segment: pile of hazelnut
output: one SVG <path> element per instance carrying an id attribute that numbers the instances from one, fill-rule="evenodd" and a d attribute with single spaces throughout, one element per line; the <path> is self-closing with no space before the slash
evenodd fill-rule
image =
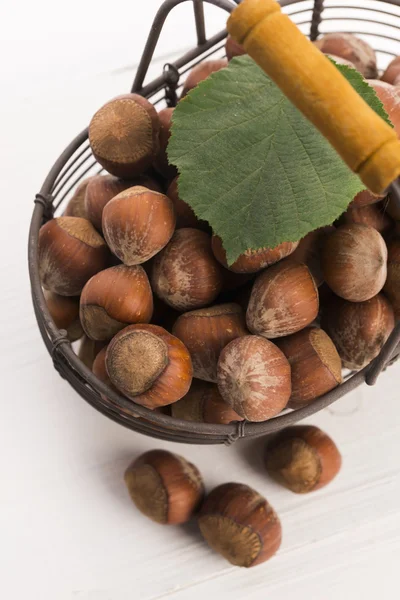
<path id="1" fill-rule="evenodd" d="M 178 175 L 166 154 L 174 108 L 166 108 L 157 113 L 152 104 L 141 96 L 129 94 L 112 99 L 94 115 L 88 131 L 93 155 L 108 174 L 92 176 L 81 183 L 62 215 L 43 224 L 39 237 L 39 268 L 49 310 L 56 325 L 74 341 L 83 337 L 79 353 L 82 359 L 102 381 L 135 403 L 153 410 L 162 410 L 181 420 L 224 424 L 241 420 L 260 422 L 272 418 L 285 409 L 302 407 L 341 384 L 343 368 L 360 371 L 378 355 L 400 314 L 400 211 L 389 197 L 383 198 L 366 191 L 358 194 L 345 214 L 334 225 L 312 232 L 300 241 L 244 253 L 229 267 L 221 239 L 213 235 L 208 223 L 199 220 L 178 191 Z M 235 564 L 249 566 L 265 561 L 280 545 L 280 520 L 265 500 L 245 485 L 227 484 L 213 491 L 202 506 L 199 527 L 210 544 Z M 158 522 L 184 523 L 200 505 L 204 488 L 196 468 L 177 456 L 156 450 L 137 460 L 125 475 L 129 490 L 139 508 Z M 330 481 L 340 468 L 340 456 L 331 439 L 311 426 L 284 431 L 267 454 L 267 469 L 296 492 L 315 489 Z M 400 59 L 395 59 L 379 81 L 375 53 L 367 44 L 350 34 L 328 34 L 316 43 L 320 49 L 342 62 L 351 62 L 372 84 L 399 134 L 400 131 Z M 182 97 L 213 72 L 226 66 L 227 59 L 204 62 L 193 69 L 184 86 Z M 244 52 L 229 38 L 226 46 L 228 59 Z"/>

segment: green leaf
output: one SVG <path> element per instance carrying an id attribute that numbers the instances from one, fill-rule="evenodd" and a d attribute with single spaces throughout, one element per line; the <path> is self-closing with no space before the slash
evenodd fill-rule
<path id="1" fill-rule="evenodd" d="M 191 206 L 198 217 L 209 222 L 215 234 L 222 238 L 229 264 L 233 263 L 239 255 L 247 250 L 275 246 L 285 241 L 297 241 L 316 228 L 330 224 L 344 212 L 355 195 L 365 187 L 357 176 L 353 174 L 324 137 L 292 104 L 269 77 L 246 55 L 231 61 L 228 67 L 212 75 L 193 90 L 178 105 L 174 112 L 172 134 L 168 149 L 169 161 L 179 168 L 179 196 Z M 356 70 L 342 65 L 335 65 L 377 113 L 390 122 L 375 92 Z"/>

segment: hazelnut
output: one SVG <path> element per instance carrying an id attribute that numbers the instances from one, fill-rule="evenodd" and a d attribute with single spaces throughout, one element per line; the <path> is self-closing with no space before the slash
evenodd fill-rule
<path id="1" fill-rule="evenodd" d="M 390 300 L 393 306 L 395 315 L 398 320 L 400 317 L 400 239 L 395 239 L 388 245 L 388 270 L 387 279 L 385 284 L 384 291 Z"/>
<path id="2" fill-rule="evenodd" d="M 311 324 L 318 315 L 319 305 L 318 289 L 308 267 L 291 259 L 285 260 L 269 268 L 258 276 L 253 287 L 247 311 L 247 326 L 251 332 L 272 339 L 289 335 L 298 331 Z"/>
<path id="3" fill-rule="evenodd" d="M 309 327 L 288 337 L 277 340 L 277 344 L 288 360 L 291 368 L 292 395 L 288 404 L 292 409 L 306 405 L 335 388 L 342 382 L 341 367 L 341 359 L 332 341 L 324 331 L 316 327 Z"/>
<path id="4" fill-rule="evenodd" d="M 226 253 L 223 247 L 221 238 L 217 236 L 213 236 L 212 241 L 212 248 L 214 255 L 220 264 L 226 268 L 236 273 L 255 273 L 267 267 L 276 263 L 294 252 L 298 245 L 298 242 L 285 242 L 274 248 L 264 248 L 257 250 L 248 250 L 237 259 L 232 265 L 228 266 Z"/>
<path id="5" fill-rule="evenodd" d="M 249 334 L 246 328 L 244 315 L 240 306 L 236 304 L 224 304 L 207 308 L 199 309 L 191 312 L 185 313 L 178 318 L 171 332 L 182 341 L 188 349 L 191 356 L 193 367 L 193 376 L 204 381 L 217 382 L 217 364 L 222 349 L 230 342 L 238 337 Z"/>
<path id="6" fill-rule="evenodd" d="M 60 329 L 66 330 L 68 335 L 68 339 L 73 342 L 81 338 L 84 334 L 79 318 L 79 298 L 62 296 L 51 292 L 44 292 L 48 310 L 57 328 Z"/>
<path id="7" fill-rule="evenodd" d="M 88 218 L 86 213 L 85 204 L 85 196 L 87 187 L 93 177 L 89 177 L 79 183 L 64 212 L 62 216 L 68 216 L 84 218 Z"/>
<path id="8" fill-rule="evenodd" d="M 379 202 L 383 197 L 378 195 L 374 194 L 368 190 L 363 190 L 357 194 L 351 203 L 349 207 L 362 207 Z"/>
<path id="9" fill-rule="evenodd" d="M 154 256 L 166 245 L 172 236 L 175 228 L 175 216 L 172 203 L 167 196 L 140 186 L 135 186 L 124 191 L 113 198 L 104 208 L 102 225 L 105 238 L 111 250 L 124 264 L 131 266 L 145 262 Z"/>
<path id="10" fill-rule="evenodd" d="M 184 420 L 197 422 L 219 424 L 227 424 L 244 419 L 240 416 L 222 398 L 216 385 L 205 381 L 194 379 L 190 389 L 186 396 L 177 402 L 171 405 L 171 413 L 173 417 Z"/>
<path id="11" fill-rule="evenodd" d="M 381 80 L 390 84 L 395 85 L 397 84 L 400 78 L 400 57 L 398 56 L 393 59 L 389 64 L 382 76 Z"/>
<path id="12" fill-rule="evenodd" d="M 321 261 L 324 278 L 329 287 L 339 296 L 349 301 L 358 302 L 366 301 L 379 293 L 385 283 L 387 271 L 386 263 L 387 257 L 387 248 L 384 240 L 377 230 L 368 226 L 355 223 L 341 226 L 327 237 L 322 252 Z"/>
<path id="13" fill-rule="evenodd" d="M 68 296 L 79 295 L 85 284 L 92 276 L 106 267 L 109 259 L 109 252 L 105 242 L 88 220 L 76 217 L 61 217 L 50 220 L 40 228 L 38 248 L 40 277 L 44 288 L 61 295 Z"/>
<path id="14" fill-rule="evenodd" d="M 377 61 L 375 52 L 371 46 L 363 40 L 350 33 L 328 33 L 316 41 L 315 44 L 324 54 L 331 54 L 351 62 L 358 71 L 365 77 L 371 79 L 376 77 L 378 73 L 377 68 Z"/>
<path id="15" fill-rule="evenodd" d="M 389 195 L 386 202 L 384 202 L 384 207 L 390 217 L 396 221 L 400 221 L 400 207 L 398 203 Z"/>
<path id="16" fill-rule="evenodd" d="M 226 53 L 228 61 L 232 60 L 232 58 L 246 54 L 246 52 L 242 46 L 237 42 L 229 35 L 227 38 L 225 46 Z"/>
<path id="17" fill-rule="evenodd" d="M 378 80 L 370 80 L 368 82 L 374 89 L 378 97 L 381 101 L 391 121 L 398 136 L 400 136 L 400 89 L 382 81 Z"/>
<path id="18" fill-rule="evenodd" d="M 80 343 L 78 352 L 78 356 L 82 363 L 90 370 L 92 370 L 95 358 L 98 354 L 105 346 L 105 342 L 96 342 L 84 335 Z"/>
<path id="19" fill-rule="evenodd" d="M 386 233 L 392 228 L 392 222 L 385 210 L 384 206 L 380 203 L 378 204 L 373 204 L 362 207 L 350 206 L 346 212 L 342 216 L 340 220 L 341 223 L 346 224 L 356 223 L 372 227 L 382 234 Z"/>
<path id="20" fill-rule="evenodd" d="M 105 104 L 93 117 L 89 126 L 89 139 L 93 154 L 98 162 L 110 173 L 118 177 L 129 178 L 142 174 L 154 161 L 159 150 L 159 139 L 160 121 L 157 113 L 153 105 L 143 97 L 135 94 L 125 94 L 117 97 Z"/>
<path id="21" fill-rule="evenodd" d="M 199 220 L 190 206 L 179 197 L 178 184 L 179 177 L 176 177 L 171 183 L 167 191 L 167 195 L 171 200 L 173 204 L 176 216 L 176 228 L 191 228 L 200 229 L 209 233 L 210 228 L 207 222 Z"/>
<path id="22" fill-rule="evenodd" d="M 135 505 L 146 516 L 159 524 L 183 524 L 190 520 L 199 508 L 204 495 L 204 486 L 200 472 L 194 465 L 180 456 L 164 450 L 154 450 L 145 453 L 138 457 L 128 468 L 125 473 L 125 481 L 130 495 Z"/>
<path id="23" fill-rule="evenodd" d="M 269 474 L 279 483 L 295 493 L 306 493 L 320 489 L 330 483 L 340 471 L 342 459 L 338 449 L 332 439 L 317 427 L 306 425 L 289 427 L 278 434 L 272 442 L 267 446 L 266 455 L 266 467 Z"/>
<path id="24" fill-rule="evenodd" d="M 104 346 L 96 356 L 93 363 L 92 370 L 94 375 L 102 382 L 114 391 L 119 392 L 112 383 L 109 377 L 106 367 L 106 358 L 107 346 Z M 103 394 L 100 396 L 105 400 L 112 401 L 109 399 L 105 398 Z"/>
<path id="25" fill-rule="evenodd" d="M 281 544 L 282 533 L 280 521 L 272 506 L 257 492 L 248 486 L 237 483 L 226 483 L 213 489 L 206 499 L 201 509 L 198 519 L 200 531 L 210 547 L 235 566 L 252 567 L 262 563 L 271 558 L 277 551 Z"/>
<path id="26" fill-rule="evenodd" d="M 160 148 L 154 164 L 155 169 L 164 177 L 169 180 L 170 180 L 177 176 L 177 168 L 169 163 L 167 152 L 168 145 L 171 135 L 172 119 L 174 111 L 174 108 L 165 108 L 158 113 L 161 127 L 160 126 L 159 141 Z"/>
<path id="27" fill-rule="evenodd" d="M 392 307 L 384 295 L 380 294 L 364 302 L 358 303 L 346 301 L 335 297 L 327 311 L 323 313 L 322 326 L 329 334 L 342 360 L 343 366 L 352 370 L 360 370 L 369 364 L 379 353 L 394 327 L 395 321 Z"/>
<path id="28" fill-rule="evenodd" d="M 80 301 L 80 318 L 86 335 L 96 341 L 106 341 L 111 339 L 116 333 L 130 324 L 139 323 L 147 323 L 151 320 L 153 309 L 153 301 L 151 287 L 147 276 L 143 268 L 139 265 L 130 267 L 123 265 L 118 265 L 100 272 L 90 279 L 83 289 Z"/>
<path id="29" fill-rule="evenodd" d="M 296 262 L 303 263 L 308 267 L 314 279 L 317 286 L 319 287 L 324 283 L 321 266 L 321 250 L 328 234 L 336 229 L 332 226 L 326 226 L 311 232 L 301 239 L 298 246 L 293 253 L 292 257 Z"/>
<path id="30" fill-rule="evenodd" d="M 157 192 L 161 192 L 161 186 L 154 180 L 146 176 L 136 178 L 136 180 L 122 180 L 110 175 L 97 175 L 92 178 L 88 184 L 85 197 L 85 206 L 87 217 L 98 231 L 102 231 L 102 216 L 104 208 L 109 201 L 115 196 L 129 188 L 136 186 L 142 186 Z"/>
<path id="31" fill-rule="evenodd" d="M 182 93 L 181 98 L 185 97 L 188 93 L 200 83 L 204 80 L 208 78 L 211 74 L 220 70 L 228 65 L 228 61 L 225 59 L 216 59 L 202 62 L 194 67 L 191 71 L 185 82 Z"/>
<path id="32" fill-rule="evenodd" d="M 182 342 L 162 328 L 154 325 L 136 324 L 127 327 L 118 333 L 109 344 L 106 357 L 106 368 L 112 383 L 125 395 L 136 403 L 151 409 L 171 404 L 182 398 L 189 390 L 192 379 L 192 366 L 189 353 Z"/>
<path id="33" fill-rule="evenodd" d="M 189 227 L 176 230 L 170 242 L 158 255 L 154 261 L 151 281 L 154 292 L 164 301 L 176 310 L 185 311 L 203 307 L 212 303 L 216 298 L 222 289 L 223 279 L 222 271 L 211 251 L 211 237 L 204 232 Z"/>
<path id="34" fill-rule="evenodd" d="M 247 335 L 236 339 L 229 343 L 222 351 L 219 359 L 217 373 L 218 387 L 222 397 L 239 415 L 248 420 L 258 422 L 267 420 L 277 415 L 287 406 L 291 393 L 291 372 L 289 363 L 280 349 L 264 337 Z"/>

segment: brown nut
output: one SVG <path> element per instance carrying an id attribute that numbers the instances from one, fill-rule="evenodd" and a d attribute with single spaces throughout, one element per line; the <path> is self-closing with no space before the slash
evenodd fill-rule
<path id="1" fill-rule="evenodd" d="M 161 126 L 160 128 L 159 141 L 160 148 L 154 164 L 155 169 L 164 177 L 169 180 L 170 180 L 177 176 L 177 168 L 173 165 L 169 163 L 167 152 L 168 145 L 171 135 L 172 119 L 174 111 L 174 108 L 165 108 L 158 113 Z"/>
<path id="2" fill-rule="evenodd" d="M 92 370 L 95 359 L 99 352 L 107 345 L 103 342 L 96 342 L 84 335 L 80 343 L 79 349 L 77 354 L 82 363 L 90 370 Z"/>
<path id="3" fill-rule="evenodd" d="M 151 281 L 154 292 L 165 302 L 177 310 L 182 311 L 191 310 L 209 305 L 214 301 L 222 289 L 223 279 L 222 271 L 212 253 L 210 236 L 199 230 L 189 228 L 177 229 L 170 242 L 158 255 L 154 261 Z"/>
<path id="4" fill-rule="evenodd" d="M 289 407 L 296 408 L 306 405 L 335 388 L 342 382 L 341 366 L 341 359 L 332 341 L 324 331 L 316 327 L 310 327 L 288 337 L 277 340 L 277 345 L 288 359 L 291 369 L 292 394 L 289 403 Z"/>
<path id="5" fill-rule="evenodd" d="M 360 370 L 369 364 L 379 353 L 394 327 L 395 321 L 392 307 L 384 295 L 380 294 L 369 300 L 359 303 L 350 302 L 337 298 L 332 302 L 328 310 L 323 313 L 322 326 L 329 334 L 342 360 L 343 366 L 352 370 Z"/>
<path id="6" fill-rule="evenodd" d="M 318 289 L 312 276 L 307 266 L 298 263 L 291 259 L 285 260 L 269 268 L 258 276 L 253 287 L 247 311 L 247 326 L 251 332 L 272 339 L 289 335 L 298 331 L 311 324 L 318 315 L 319 305 Z"/>
<path id="7" fill-rule="evenodd" d="M 105 270 L 97 274 L 88 281 L 83 290 L 80 301 L 80 317 L 82 325 L 87 336 L 96 341 L 108 341 L 119 331 L 130 324 L 139 323 L 147 323 L 151 320 L 153 309 L 153 301 L 151 287 L 147 276 L 143 268 L 139 265 L 130 267 L 123 265 L 118 265 Z"/>
<path id="8" fill-rule="evenodd" d="M 45 289 L 64 296 L 74 296 L 80 294 L 85 284 L 92 276 L 106 267 L 109 259 L 110 254 L 105 242 L 88 220 L 76 217 L 59 217 L 49 221 L 42 226 L 39 233 L 38 253 L 40 278 Z"/>
<path id="9" fill-rule="evenodd" d="M 172 203 L 167 196 L 140 186 L 135 186 L 124 191 L 113 198 L 104 208 L 102 226 L 105 238 L 112 252 L 125 264 L 129 266 L 140 264 L 149 260 L 163 248 L 172 237 L 175 227 L 175 216 Z"/>
<path id="10" fill-rule="evenodd" d="M 134 94 L 126 94 L 117 97 L 107 103 L 99 109 L 92 119 L 89 126 L 89 139 L 93 154 L 98 162 L 110 173 L 115 176 L 128 179 L 140 175 L 151 166 L 159 150 L 159 139 L 160 121 L 154 106 L 142 96 Z"/>
<path id="11" fill-rule="evenodd" d="M 226 268 L 236 273 L 255 273 L 278 262 L 293 253 L 298 246 L 298 242 L 286 242 L 281 244 L 274 248 L 265 248 L 257 250 L 249 250 L 240 256 L 232 265 L 228 266 L 225 249 L 223 247 L 221 238 L 217 236 L 213 236 L 212 241 L 212 248 L 214 255 L 220 264 Z"/>
<path id="12" fill-rule="evenodd" d="M 236 483 L 226 483 L 213 489 L 206 499 L 201 509 L 198 519 L 200 531 L 210 547 L 234 565 L 244 567 L 253 567 L 266 561 L 274 555 L 281 545 L 282 531 L 280 521 L 272 506 L 257 492 L 248 486 Z"/>
<path id="13" fill-rule="evenodd" d="M 121 392 L 136 403 L 151 409 L 171 404 L 182 398 L 189 391 L 192 379 L 192 366 L 189 353 L 182 342 L 162 328 L 154 325 L 130 325 L 118 333 L 109 344 L 106 357 L 106 368 L 112 382 Z"/>
<path id="14" fill-rule="evenodd" d="M 111 389 L 119 393 L 117 389 L 112 383 L 109 377 L 106 367 L 106 358 L 107 346 L 104 346 L 96 356 L 93 363 L 92 368 L 93 373 L 97 378 Z M 105 400 L 112 402 L 111 399 L 106 398 L 102 393 L 101 397 Z"/>
<path id="15" fill-rule="evenodd" d="M 69 201 L 67 206 L 62 216 L 68 216 L 84 218 L 88 218 L 86 213 L 85 204 L 85 198 L 86 190 L 88 185 L 92 179 L 92 177 L 89 177 L 80 182 L 75 191 L 73 195 Z"/>
<path id="16" fill-rule="evenodd" d="M 73 342 L 81 338 L 84 334 L 79 318 L 79 297 L 71 297 L 61 296 L 52 292 L 47 291 L 44 293 L 47 306 L 50 314 L 57 328 L 62 329 L 67 331 L 68 339 Z"/>
<path id="17" fill-rule="evenodd" d="M 391 121 L 398 136 L 400 136 L 400 89 L 382 81 L 378 80 L 370 80 L 368 82 L 374 89 L 382 103 Z"/>
<path id="18" fill-rule="evenodd" d="M 399 79 L 400 75 L 400 57 L 398 56 L 393 59 L 389 64 L 382 76 L 381 79 L 383 81 L 393 85 L 396 85 Z"/>
<path id="19" fill-rule="evenodd" d="M 110 175 L 97 175 L 92 178 L 87 186 L 85 198 L 85 208 L 87 217 L 98 231 L 102 231 L 102 216 L 104 208 L 111 199 L 126 189 L 136 186 L 141 186 L 157 192 L 162 192 L 161 186 L 153 179 L 146 176 L 138 177 L 134 180 L 122 180 Z"/>
<path id="20" fill-rule="evenodd" d="M 342 216 L 340 220 L 341 223 L 346 224 L 356 223 L 372 227 L 382 234 L 386 233 L 391 229 L 393 224 L 385 209 L 384 204 L 380 203 L 378 204 L 373 204 L 362 207 L 350 206 L 346 212 Z"/>
<path id="21" fill-rule="evenodd" d="M 367 206 L 378 202 L 384 197 L 374 194 L 368 190 L 363 190 L 357 194 L 351 203 L 349 207 L 358 207 L 356 208 Z"/>
<path id="22" fill-rule="evenodd" d="M 340 471 L 342 461 L 340 453 L 332 439 L 317 427 L 307 425 L 289 427 L 278 434 L 276 438 L 266 448 L 266 467 L 269 474 L 279 483 L 295 493 L 306 493 L 320 489 L 332 481 Z"/>
<path id="23" fill-rule="evenodd" d="M 400 317 L 400 239 L 395 239 L 388 245 L 388 270 L 387 279 L 383 290 L 390 300 L 394 310 L 395 316 L 398 320 Z"/>
<path id="24" fill-rule="evenodd" d="M 349 301 L 358 302 L 366 301 L 380 292 L 386 280 L 387 270 L 387 248 L 384 240 L 378 231 L 374 228 L 359 224 L 342 225 L 326 239 L 322 252 L 322 267 L 324 278 L 329 287 L 339 296 Z"/>
<path id="25" fill-rule="evenodd" d="M 229 35 L 227 38 L 225 46 L 226 53 L 228 61 L 232 60 L 232 58 L 246 54 L 246 52 L 242 46 L 237 42 Z"/>
<path id="26" fill-rule="evenodd" d="M 204 496 L 204 486 L 200 472 L 194 465 L 180 456 L 164 450 L 154 450 L 145 453 L 137 458 L 128 468 L 125 473 L 125 482 L 132 500 L 138 509 L 147 517 L 160 524 L 183 524 L 190 520 L 199 508 Z"/>
<path id="27" fill-rule="evenodd" d="M 214 60 L 205 61 L 195 66 L 190 73 L 186 80 L 182 91 L 181 98 L 183 98 L 194 88 L 200 83 L 204 80 L 208 78 L 211 74 L 218 71 L 227 66 L 228 62 L 226 59 L 216 59 Z"/>
<path id="28" fill-rule="evenodd" d="M 262 337 L 249 335 L 238 338 L 228 344 L 222 351 L 219 359 L 217 373 L 218 387 L 222 397 L 237 413 L 247 420 L 258 422 L 267 420 L 277 415 L 287 406 L 291 393 L 291 372 L 289 363 L 281 350 L 271 342 Z"/>
<path id="29" fill-rule="evenodd" d="M 359 72 L 365 77 L 371 79 L 377 77 L 377 61 L 375 52 L 372 47 L 363 40 L 350 33 L 328 33 L 316 41 L 315 44 L 324 54 L 332 54 L 350 61 Z"/>
<path id="30" fill-rule="evenodd" d="M 210 228 L 207 222 L 199 220 L 190 206 L 179 197 L 178 184 L 179 177 L 175 177 L 171 183 L 167 191 L 167 195 L 171 200 L 173 204 L 176 215 L 176 228 L 191 228 L 200 229 L 209 233 Z"/>
<path id="31" fill-rule="evenodd" d="M 243 418 L 234 411 L 232 407 L 223 400 L 216 385 L 205 381 L 194 379 L 190 389 L 186 396 L 177 402 L 171 405 L 171 415 L 175 418 L 190 421 L 214 424 L 228 424 L 232 422 L 244 420 Z"/>
<path id="32" fill-rule="evenodd" d="M 171 332 L 182 341 L 188 349 L 191 356 L 193 367 L 193 376 L 204 381 L 217 382 L 217 364 L 222 349 L 230 342 L 238 337 L 248 334 L 244 314 L 240 306 L 236 304 L 224 304 L 201 309 L 182 314 L 177 320 Z"/>
<path id="33" fill-rule="evenodd" d="M 321 266 L 321 250 L 327 235 L 336 229 L 332 226 L 325 226 L 309 233 L 300 241 L 298 246 L 292 254 L 292 258 L 296 261 L 305 264 L 309 269 L 318 287 L 322 285 L 324 281 Z"/>

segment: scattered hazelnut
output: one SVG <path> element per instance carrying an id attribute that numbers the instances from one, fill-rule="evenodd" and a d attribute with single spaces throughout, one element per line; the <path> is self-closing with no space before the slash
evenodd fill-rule
<path id="1" fill-rule="evenodd" d="M 218 71 L 227 66 L 228 62 L 226 59 L 216 59 L 202 62 L 194 67 L 187 78 L 184 85 L 182 93 L 181 98 L 185 97 L 188 93 L 200 83 L 204 80 L 208 78 L 211 74 Z"/>
<path id="2" fill-rule="evenodd" d="M 340 453 L 332 439 L 317 427 L 307 425 L 289 427 L 278 434 L 266 448 L 266 467 L 269 474 L 279 483 L 295 493 L 306 493 L 320 489 L 330 483 L 340 471 L 342 461 Z"/>
<path id="3" fill-rule="evenodd" d="M 383 197 L 378 195 L 374 194 L 368 190 L 363 190 L 357 194 L 351 203 L 349 207 L 362 207 L 379 202 Z"/>
<path id="4" fill-rule="evenodd" d="M 356 223 L 372 227 L 382 234 L 387 233 L 392 227 L 392 222 L 385 209 L 384 205 L 380 204 L 373 204 L 362 207 L 350 206 L 346 212 L 342 216 L 340 220 L 341 223 L 346 224 Z"/>
<path id="5" fill-rule="evenodd" d="M 395 239 L 388 245 L 388 270 L 387 279 L 385 284 L 384 291 L 390 300 L 393 306 L 395 315 L 398 320 L 400 317 L 400 239 Z"/>
<path id="6" fill-rule="evenodd" d="M 124 191 L 117 195 L 104 207 L 102 225 L 105 238 L 112 252 L 125 264 L 130 266 L 146 262 L 161 250 L 172 237 L 175 227 L 175 216 L 172 203 L 167 196 L 140 186 L 135 186 Z"/>
<path id="7" fill-rule="evenodd" d="M 134 180 L 122 180 L 110 175 L 97 175 L 92 178 L 88 184 L 85 197 L 85 208 L 87 217 L 98 231 L 102 231 L 102 216 L 104 208 L 109 201 L 115 196 L 129 188 L 136 186 L 142 186 L 147 188 L 152 191 L 161 192 L 161 186 L 154 180 L 146 176 L 138 177 Z"/>
<path id="8" fill-rule="evenodd" d="M 68 335 L 68 339 L 73 342 L 79 339 L 83 336 L 83 330 L 79 318 L 79 297 L 71 297 L 61 296 L 52 292 L 45 292 L 44 294 L 49 312 L 57 328 L 60 329 L 66 330 Z"/>
<path id="9" fill-rule="evenodd" d="M 371 46 L 363 40 L 350 33 L 328 33 L 316 41 L 315 44 L 324 54 L 331 54 L 351 62 L 358 71 L 365 77 L 371 79 L 377 77 L 377 61 L 375 52 Z"/>
<path id="10" fill-rule="evenodd" d="M 98 162 L 110 173 L 116 176 L 128 179 L 142 174 L 154 161 L 159 150 L 159 139 L 160 121 L 154 106 L 142 96 L 134 94 L 125 94 L 117 97 L 105 104 L 93 117 L 89 126 L 89 139 L 93 154 Z"/>
<path id="11" fill-rule="evenodd" d="M 85 196 L 87 187 L 93 177 L 90 177 L 80 182 L 75 191 L 73 195 L 69 201 L 67 206 L 62 216 L 68 216 L 84 218 L 88 218 L 86 213 L 85 206 Z"/>
<path id="12" fill-rule="evenodd" d="M 92 370 L 95 358 L 101 350 L 101 349 L 105 347 L 105 342 L 96 342 L 84 335 L 80 343 L 78 352 L 78 356 L 82 363 L 90 370 Z"/>
<path id="13" fill-rule="evenodd" d="M 229 35 L 227 38 L 225 48 L 228 61 L 232 60 L 232 58 L 246 54 L 246 52 L 242 46 L 237 42 Z"/>
<path id="14" fill-rule="evenodd" d="M 277 415 L 287 406 L 291 393 L 291 372 L 289 363 L 280 349 L 264 337 L 247 335 L 236 339 L 231 342 L 222 350 L 218 364 L 217 373 L 218 387 L 222 397 L 238 414 L 247 420 L 258 422 L 267 420 Z"/>
<path id="15" fill-rule="evenodd" d="M 169 180 L 170 180 L 177 176 L 177 168 L 169 163 L 167 152 L 167 149 L 171 134 L 172 118 L 174 112 L 174 108 L 165 108 L 158 113 L 161 125 L 159 137 L 159 142 L 160 148 L 154 164 L 156 170 L 164 177 Z"/>
<path id="16" fill-rule="evenodd" d="M 321 266 L 321 251 L 324 242 L 328 234 L 336 229 L 332 226 L 326 226 L 311 232 L 301 239 L 298 246 L 293 253 L 292 257 L 296 262 L 303 263 L 308 267 L 318 288 L 322 285 L 324 280 L 323 278 Z"/>
<path id="17" fill-rule="evenodd" d="M 223 279 L 222 271 L 211 251 L 211 237 L 204 232 L 189 227 L 176 230 L 170 242 L 158 255 L 154 261 L 151 281 L 154 292 L 168 304 L 177 310 L 184 311 L 201 308 L 210 304 L 214 301 L 222 289 Z"/>
<path id="18" fill-rule="evenodd" d="M 322 252 L 321 261 L 324 278 L 328 285 L 338 296 L 353 302 L 360 302 L 368 300 L 380 292 L 386 280 L 387 269 L 386 265 L 387 255 L 387 248 L 384 240 L 377 230 L 368 226 L 355 223 L 341 226 L 327 237 Z"/>
<path id="19" fill-rule="evenodd" d="M 255 273 L 269 266 L 274 264 L 293 253 L 298 246 L 298 242 L 285 242 L 274 248 L 265 248 L 257 250 L 248 250 L 237 259 L 232 265 L 228 266 L 225 249 L 223 247 L 221 238 L 217 236 L 213 236 L 212 241 L 212 248 L 214 255 L 220 264 L 226 268 L 236 273 Z"/>
<path id="20" fill-rule="evenodd" d="M 210 228 L 207 222 L 199 220 L 190 206 L 179 197 L 178 186 L 178 181 L 179 177 L 175 177 L 171 183 L 167 191 L 167 195 L 171 200 L 173 204 L 176 215 L 176 228 L 191 228 L 200 229 L 209 233 Z"/>
<path id="21" fill-rule="evenodd" d="M 318 289 L 308 267 L 291 259 L 286 259 L 269 268 L 258 276 L 253 287 L 247 311 L 247 326 L 251 332 L 272 339 L 289 335 L 298 331 L 311 324 L 318 315 L 319 305 Z"/>
<path id="22" fill-rule="evenodd" d="M 130 324 L 139 323 L 147 323 L 151 320 L 153 309 L 153 301 L 151 287 L 147 276 L 143 268 L 139 265 L 130 267 L 123 265 L 118 265 L 102 271 L 91 278 L 84 287 L 80 301 L 80 319 L 86 335 L 96 341 L 108 341 L 119 331 Z"/>
<path id="23" fill-rule="evenodd" d="M 238 337 L 249 334 L 246 328 L 244 313 L 238 304 L 222 304 L 185 313 L 178 318 L 171 332 L 184 343 L 191 356 L 193 367 L 193 376 L 204 381 L 217 382 L 217 364 L 222 349 L 230 342 Z"/>
<path id="24" fill-rule="evenodd" d="M 190 520 L 199 508 L 204 496 L 204 486 L 200 472 L 194 465 L 180 456 L 164 450 L 154 450 L 145 453 L 138 457 L 128 468 L 125 473 L 125 481 L 130 495 L 135 505 L 146 516 L 159 524 L 183 524 Z"/>
<path id="25" fill-rule="evenodd" d="M 88 220 L 76 217 L 59 217 L 49 221 L 42 226 L 39 233 L 39 241 L 38 248 L 40 277 L 44 288 L 61 295 L 68 296 L 79 295 L 85 284 L 92 276 L 106 267 L 109 256 L 109 251 L 103 239 Z"/>
<path id="26" fill-rule="evenodd" d="M 136 325 L 129 326 L 117 333 L 108 346 L 106 358 L 106 368 L 112 383 L 125 395 L 136 403 L 151 409 L 171 404 L 182 398 L 189 390 L 192 379 L 192 366 L 189 353 L 183 343 L 164 329 L 154 325 Z"/>
<path id="27" fill-rule="evenodd" d="M 278 517 L 271 505 L 257 492 L 248 486 L 237 483 L 226 483 L 213 489 L 206 499 L 201 509 L 198 519 L 200 531 L 210 547 L 234 565 L 244 567 L 253 567 L 266 561 L 272 557 L 280 547 L 282 534 L 281 525 Z"/>
<path id="28" fill-rule="evenodd" d="M 371 80 L 367 82 L 374 88 L 377 95 L 381 101 L 391 121 L 398 136 L 400 136 L 400 89 L 382 81 L 378 80 Z"/>
<path id="29" fill-rule="evenodd" d="M 360 370 L 369 364 L 379 353 L 394 327 L 394 317 L 393 310 L 389 302 L 383 295 L 379 294 L 373 298 L 364 302 L 357 303 L 335 298 L 327 311 L 323 313 L 322 326 L 329 334 L 342 360 L 343 366 L 352 370 Z"/>
<path id="30" fill-rule="evenodd" d="M 277 340 L 277 344 L 288 360 L 291 368 L 292 392 L 288 407 L 297 408 L 306 405 L 335 388 L 342 382 L 341 367 L 341 359 L 331 339 L 322 329 L 315 327 L 310 327 L 288 337 Z"/>
<path id="31" fill-rule="evenodd" d="M 381 80 L 390 84 L 395 85 L 398 83 L 400 76 L 400 57 L 398 56 L 391 61 L 382 76 Z"/>
<path id="32" fill-rule="evenodd" d="M 177 402 L 171 405 L 171 413 L 173 417 L 189 421 L 216 424 L 227 424 L 244 419 L 236 413 L 231 406 L 223 400 L 216 385 L 205 381 L 194 379 L 190 389 L 186 396 Z"/>

